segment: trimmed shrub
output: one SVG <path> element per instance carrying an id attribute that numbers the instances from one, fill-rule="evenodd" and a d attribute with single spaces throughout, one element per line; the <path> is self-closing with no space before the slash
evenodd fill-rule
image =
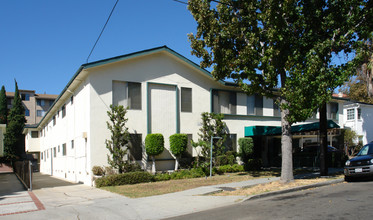
<path id="1" fill-rule="evenodd" d="M 129 172 L 131 173 L 116 174 L 103 177 L 100 178 L 95 181 L 96 185 L 96 187 L 113 186 L 124 185 L 141 183 L 154 181 L 153 175 L 147 172 Z"/>
<path id="2" fill-rule="evenodd" d="M 146 136 L 145 143 L 146 153 L 151 156 L 155 156 L 160 154 L 163 152 L 164 148 L 164 138 L 162 134 L 156 133 L 154 134 L 149 134 Z"/>
<path id="3" fill-rule="evenodd" d="M 169 137 L 170 143 L 170 149 L 173 155 L 177 156 L 177 157 L 179 156 L 186 150 L 188 142 L 188 138 L 186 134 L 174 134 Z"/>
<path id="4" fill-rule="evenodd" d="M 105 171 L 102 167 L 98 166 L 94 166 L 93 165 L 92 170 L 93 175 L 100 176 L 104 175 L 105 173 Z"/>
<path id="5" fill-rule="evenodd" d="M 158 182 L 159 181 L 167 181 L 171 179 L 171 175 L 167 173 L 159 173 L 161 174 L 157 174 L 154 176 L 154 180 Z"/>
<path id="6" fill-rule="evenodd" d="M 242 172 L 244 171 L 244 167 L 241 165 L 235 164 L 233 165 L 226 165 L 218 167 L 216 173 L 220 174 L 225 173 L 229 173 Z"/>
<path id="7" fill-rule="evenodd" d="M 227 151 L 226 154 L 222 155 L 216 157 L 216 164 L 217 166 L 230 165 L 234 165 L 236 163 L 235 152 L 233 151 Z"/>

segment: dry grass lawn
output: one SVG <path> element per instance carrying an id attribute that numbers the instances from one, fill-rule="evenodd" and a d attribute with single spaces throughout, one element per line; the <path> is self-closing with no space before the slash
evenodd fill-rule
<path id="1" fill-rule="evenodd" d="M 280 174 L 278 172 L 268 171 L 262 171 L 258 172 L 252 172 L 236 173 L 214 176 L 211 178 L 200 178 L 186 179 L 163 181 L 159 182 L 143 183 L 131 185 L 113 186 L 100 188 L 112 192 L 116 193 L 132 198 L 137 198 L 176 192 L 182 191 L 199 187 L 204 186 L 223 184 L 226 183 L 243 181 L 259 177 L 261 178 L 268 177 L 278 176 Z"/>
<path id="2" fill-rule="evenodd" d="M 313 184 L 328 181 L 332 179 L 343 178 L 343 175 L 339 175 L 332 178 L 324 178 L 302 179 L 297 179 L 290 183 L 284 184 L 279 181 L 275 181 L 270 183 L 265 184 L 261 184 L 248 188 L 238 189 L 235 191 L 225 191 L 218 193 L 217 193 L 213 195 L 220 196 L 247 196 L 265 193 L 269 192 L 282 190 L 289 189 L 295 187 Z"/>

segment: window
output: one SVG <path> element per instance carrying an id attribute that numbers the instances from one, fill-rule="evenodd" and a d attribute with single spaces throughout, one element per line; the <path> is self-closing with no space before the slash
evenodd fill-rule
<path id="1" fill-rule="evenodd" d="M 224 146 L 226 147 L 225 151 L 232 151 L 237 152 L 237 134 L 228 134 L 228 135 L 225 141 Z"/>
<path id="2" fill-rule="evenodd" d="M 141 102 L 141 83 L 130 82 L 114 81 L 113 82 L 113 105 L 124 105 L 122 106 L 127 107 L 130 109 L 134 109 L 141 110 L 142 107 Z"/>
<path id="3" fill-rule="evenodd" d="M 347 120 L 354 120 L 355 118 L 355 109 L 347 109 Z"/>
<path id="4" fill-rule="evenodd" d="M 64 144 L 66 143 L 62 144 L 62 155 L 65 156 L 66 154 L 66 144 Z"/>
<path id="5" fill-rule="evenodd" d="M 191 88 L 187 88 L 181 87 L 181 112 L 192 112 L 192 90 Z"/>
<path id="6" fill-rule="evenodd" d="M 282 116 L 281 115 L 281 110 L 279 106 L 280 105 L 277 105 L 275 100 L 273 100 L 273 116 L 278 117 Z"/>
<path id="7" fill-rule="evenodd" d="M 130 134 L 130 144 L 129 142 L 130 148 L 130 154 L 133 158 L 130 159 L 138 160 L 142 160 L 142 134 Z"/>
<path id="8" fill-rule="evenodd" d="M 334 103 L 333 102 L 329 103 L 327 107 L 328 107 L 327 111 L 328 109 L 327 115 L 328 119 L 332 119 L 336 120 L 337 119 L 338 107 L 338 103 Z"/>
<path id="9" fill-rule="evenodd" d="M 247 96 L 247 114 L 249 115 L 253 115 L 262 116 L 263 114 L 263 97 L 258 95 L 250 95 L 252 96 Z"/>
<path id="10" fill-rule="evenodd" d="M 58 152 L 60 152 L 60 145 L 58 145 Z"/>
<path id="11" fill-rule="evenodd" d="M 41 160 L 43 160 L 43 152 L 41 152 Z"/>
<path id="12" fill-rule="evenodd" d="M 53 157 L 56 157 L 56 147 L 54 147 L 53 150 Z"/>
<path id="13" fill-rule="evenodd" d="M 8 105 L 12 105 L 12 99 L 7 99 L 7 103 Z"/>
<path id="14" fill-rule="evenodd" d="M 74 100 L 74 96 L 72 95 L 70 99 L 71 106 L 73 104 Z"/>
<path id="15" fill-rule="evenodd" d="M 56 124 L 56 116 L 53 116 L 53 126 L 57 125 Z"/>
<path id="16" fill-rule="evenodd" d="M 358 114 L 357 112 L 358 115 L 356 116 L 359 118 L 356 118 L 360 120 L 361 118 L 361 109 L 359 107 L 357 110 Z"/>
<path id="17" fill-rule="evenodd" d="M 41 106 L 45 106 L 45 100 L 39 99 L 37 99 L 37 105 Z"/>
<path id="18" fill-rule="evenodd" d="M 54 100 L 49 100 L 49 105 L 52 106 L 54 102 Z"/>
<path id="19" fill-rule="evenodd" d="M 30 94 L 21 94 L 21 99 L 25 101 L 29 101 L 30 99 Z"/>
<path id="20" fill-rule="evenodd" d="M 47 111 L 41 110 L 37 110 L 37 116 L 40 117 L 44 117 L 46 112 Z"/>
<path id="21" fill-rule="evenodd" d="M 46 161 L 47 153 L 47 151 L 44 151 L 44 161 Z"/>
<path id="22" fill-rule="evenodd" d="M 237 99 L 236 96 L 236 92 L 224 91 L 217 91 L 215 90 L 211 93 L 213 93 L 213 112 L 217 113 L 230 114 L 236 114 L 236 103 Z"/>
<path id="23" fill-rule="evenodd" d="M 62 114 L 62 118 L 64 118 L 66 115 L 66 108 L 64 104 L 61 109 Z"/>
<path id="24" fill-rule="evenodd" d="M 49 150 L 46 151 L 47 158 L 49 158 Z"/>
<path id="25" fill-rule="evenodd" d="M 25 106 L 25 116 L 30 116 L 30 113 L 29 108 L 28 110 Z"/>
<path id="26" fill-rule="evenodd" d="M 74 140 L 71 140 L 71 149 L 74 149 Z"/>
<path id="27" fill-rule="evenodd" d="M 38 133 L 39 135 L 38 131 L 31 131 L 31 138 L 38 138 Z"/>

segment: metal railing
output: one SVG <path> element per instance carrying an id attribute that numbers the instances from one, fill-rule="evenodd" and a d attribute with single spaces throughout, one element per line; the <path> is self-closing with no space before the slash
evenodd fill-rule
<path id="1" fill-rule="evenodd" d="M 23 160 L 25 161 L 15 161 L 13 164 L 13 168 L 14 172 L 22 183 L 28 190 L 32 191 L 32 175 L 33 177 L 32 166 L 31 161 L 27 160 Z"/>

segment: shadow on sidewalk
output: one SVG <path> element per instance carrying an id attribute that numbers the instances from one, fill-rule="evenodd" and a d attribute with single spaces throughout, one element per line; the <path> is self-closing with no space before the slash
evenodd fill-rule
<path id="1" fill-rule="evenodd" d="M 50 175 L 38 173 L 33 173 L 33 190 L 41 189 L 44 188 L 48 188 L 64 186 L 78 185 L 82 185 L 81 184 L 69 182 L 64 180 L 53 177 Z"/>
<path id="2" fill-rule="evenodd" d="M 1 197 L 6 196 L 10 196 L 15 194 L 18 192 L 22 192 L 27 190 L 24 187 L 13 172 L 4 173 L 6 172 L 2 173 L 0 173 L 0 200 L 4 199 Z"/>

